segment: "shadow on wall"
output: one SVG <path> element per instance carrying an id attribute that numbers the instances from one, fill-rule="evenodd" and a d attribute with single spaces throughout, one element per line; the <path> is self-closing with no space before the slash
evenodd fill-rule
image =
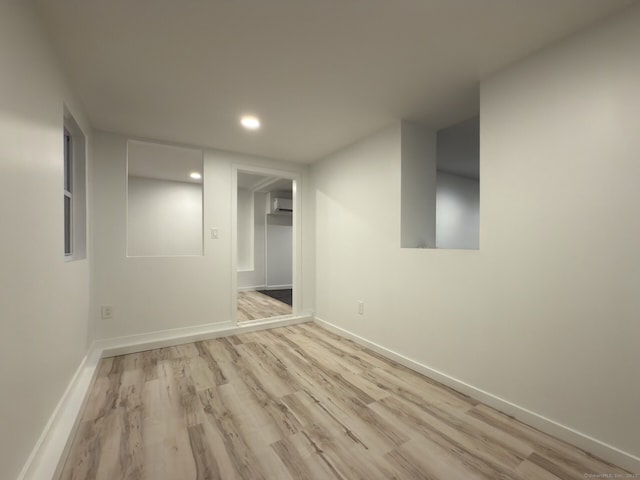
<path id="1" fill-rule="evenodd" d="M 480 186 L 479 115 L 453 126 L 438 131 L 436 135 L 437 164 L 436 185 L 436 248 L 453 249 L 479 249 L 480 195 Z"/>

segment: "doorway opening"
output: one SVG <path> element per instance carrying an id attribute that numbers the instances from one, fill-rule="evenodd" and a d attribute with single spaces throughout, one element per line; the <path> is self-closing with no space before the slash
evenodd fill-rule
<path id="1" fill-rule="evenodd" d="M 236 183 L 235 196 L 235 263 L 234 310 L 237 322 L 245 322 L 291 316 L 296 312 L 295 258 L 296 243 L 296 178 L 285 176 L 283 172 L 237 168 L 235 172 Z"/>

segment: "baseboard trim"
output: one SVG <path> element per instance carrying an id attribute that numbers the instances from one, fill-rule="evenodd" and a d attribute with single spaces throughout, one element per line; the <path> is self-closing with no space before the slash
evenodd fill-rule
<path id="1" fill-rule="evenodd" d="M 258 286 L 238 287 L 237 289 L 239 292 L 254 291 L 267 289 L 265 285 L 259 285 Z"/>
<path id="2" fill-rule="evenodd" d="M 68 440 L 75 431 L 79 415 L 85 404 L 88 391 L 93 382 L 101 356 L 99 351 L 92 345 L 73 376 L 47 423 L 26 462 L 17 480 L 35 480 L 52 478 L 56 475 L 59 462 L 66 453 Z"/>
<path id="3" fill-rule="evenodd" d="M 226 322 L 168 330 L 95 341 L 102 353 L 102 358 L 113 356 L 139 352 L 152 349 L 165 347 L 243 333 L 253 331 L 313 321 L 313 316 L 310 312 L 296 316 L 286 316 L 240 323 Z"/>
<path id="4" fill-rule="evenodd" d="M 276 290 L 287 289 L 291 289 L 293 288 L 292 285 L 268 285 L 263 288 L 260 289 L 263 290 Z"/>
<path id="5" fill-rule="evenodd" d="M 43 480 L 55 478 L 67 451 L 71 439 L 78 425 L 79 417 L 85 404 L 89 390 L 96 374 L 99 361 L 103 358 L 198 341 L 313 321 L 313 312 L 304 312 L 300 315 L 253 321 L 237 325 L 232 322 L 226 322 L 119 337 L 94 341 L 80 364 L 48 421 L 26 462 L 17 480 Z"/>
<path id="6" fill-rule="evenodd" d="M 320 326 L 339 335 L 349 339 L 378 353 L 404 366 L 435 380 L 491 407 L 516 418 L 526 424 L 575 446 L 606 461 L 635 473 L 640 471 L 640 457 L 631 454 L 576 430 L 506 400 L 411 359 L 357 335 L 316 316 L 313 320 Z"/>
<path id="7" fill-rule="evenodd" d="M 236 289 L 240 292 L 252 291 L 267 290 L 293 289 L 292 285 L 277 285 L 273 286 L 263 285 L 258 285 L 260 286 L 239 287 Z"/>

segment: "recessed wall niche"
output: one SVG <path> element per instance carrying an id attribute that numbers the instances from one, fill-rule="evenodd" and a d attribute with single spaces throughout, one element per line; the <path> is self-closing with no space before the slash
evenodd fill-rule
<path id="1" fill-rule="evenodd" d="M 127 257 L 201 256 L 203 252 L 203 207 L 202 183 L 203 175 L 203 153 L 199 150 L 138 141 L 129 141 L 127 159 Z"/>
<path id="2" fill-rule="evenodd" d="M 406 248 L 479 249 L 479 193 L 480 185 L 479 152 L 479 116 L 436 131 L 405 120 L 401 124 L 401 247 Z"/>

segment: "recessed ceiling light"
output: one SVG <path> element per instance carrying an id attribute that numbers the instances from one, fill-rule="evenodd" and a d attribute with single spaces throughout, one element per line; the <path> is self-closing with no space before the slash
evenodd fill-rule
<path id="1" fill-rule="evenodd" d="M 198 172 L 192 172 L 190 175 L 191 178 L 194 179 L 198 180 L 202 178 L 202 175 Z"/>
<path id="2" fill-rule="evenodd" d="M 244 115 L 246 116 L 242 116 L 240 122 L 243 127 L 250 130 L 256 130 L 260 128 L 261 124 L 260 125 L 260 121 L 256 116 L 248 115 Z"/>

